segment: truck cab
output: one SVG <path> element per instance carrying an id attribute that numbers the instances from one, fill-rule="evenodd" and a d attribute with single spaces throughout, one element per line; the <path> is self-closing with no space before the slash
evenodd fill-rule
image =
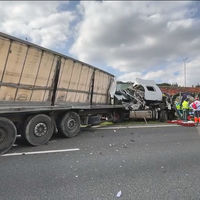
<path id="1" fill-rule="evenodd" d="M 151 80 L 147 80 L 136 78 L 136 80 L 134 84 L 133 83 L 133 88 L 139 90 L 144 91 L 144 99 L 147 101 L 162 101 L 162 93 L 160 89 L 156 84 L 155 81 Z"/>

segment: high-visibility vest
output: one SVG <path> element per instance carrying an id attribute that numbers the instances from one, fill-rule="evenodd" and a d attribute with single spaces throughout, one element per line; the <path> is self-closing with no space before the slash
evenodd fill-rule
<path id="1" fill-rule="evenodd" d="M 181 109 L 180 103 L 176 103 L 176 109 L 179 110 Z"/>
<path id="2" fill-rule="evenodd" d="M 182 104 L 182 109 L 189 109 L 189 102 L 185 100 L 184 100 Z"/>

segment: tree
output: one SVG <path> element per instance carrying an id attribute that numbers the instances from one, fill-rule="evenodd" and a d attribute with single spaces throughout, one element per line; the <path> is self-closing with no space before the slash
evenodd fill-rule
<path id="1" fill-rule="evenodd" d="M 156 84 L 159 86 L 172 86 L 168 83 L 159 83 L 161 84 Z"/>

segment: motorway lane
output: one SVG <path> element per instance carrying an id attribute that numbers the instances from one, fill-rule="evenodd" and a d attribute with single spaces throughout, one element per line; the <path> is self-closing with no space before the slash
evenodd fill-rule
<path id="1" fill-rule="evenodd" d="M 19 152 L 42 151 L 57 149 L 70 149 L 79 148 L 79 151 L 17 156 L 4 157 L 0 157 L 1 162 L 0 169 L 1 174 L 0 179 L 0 200 L 34 200 L 38 199 L 59 200 L 64 199 L 75 200 L 122 199 L 127 200 L 138 199 L 178 199 L 195 200 L 200 198 L 200 128 L 172 127 L 163 127 L 165 128 L 109 129 L 87 129 L 81 133 L 78 137 L 69 139 L 53 138 L 48 145 L 44 145 L 39 147 L 14 147 L 9 153 Z M 122 194 L 120 198 L 115 197 L 121 189 Z M 20 140 L 16 141 L 19 145 Z"/>

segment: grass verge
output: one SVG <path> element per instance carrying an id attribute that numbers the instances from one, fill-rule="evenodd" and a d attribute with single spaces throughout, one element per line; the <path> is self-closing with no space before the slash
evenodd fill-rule
<path id="1" fill-rule="evenodd" d="M 158 125 L 163 124 L 168 124 L 167 122 L 153 121 L 149 120 L 148 122 L 147 120 L 147 124 L 144 120 L 130 120 L 122 122 L 118 123 L 108 122 L 103 122 L 99 125 L 100 127 L 113 126 L 128 126 L 141 125 L 156 124 L 160 124 Z"/>

